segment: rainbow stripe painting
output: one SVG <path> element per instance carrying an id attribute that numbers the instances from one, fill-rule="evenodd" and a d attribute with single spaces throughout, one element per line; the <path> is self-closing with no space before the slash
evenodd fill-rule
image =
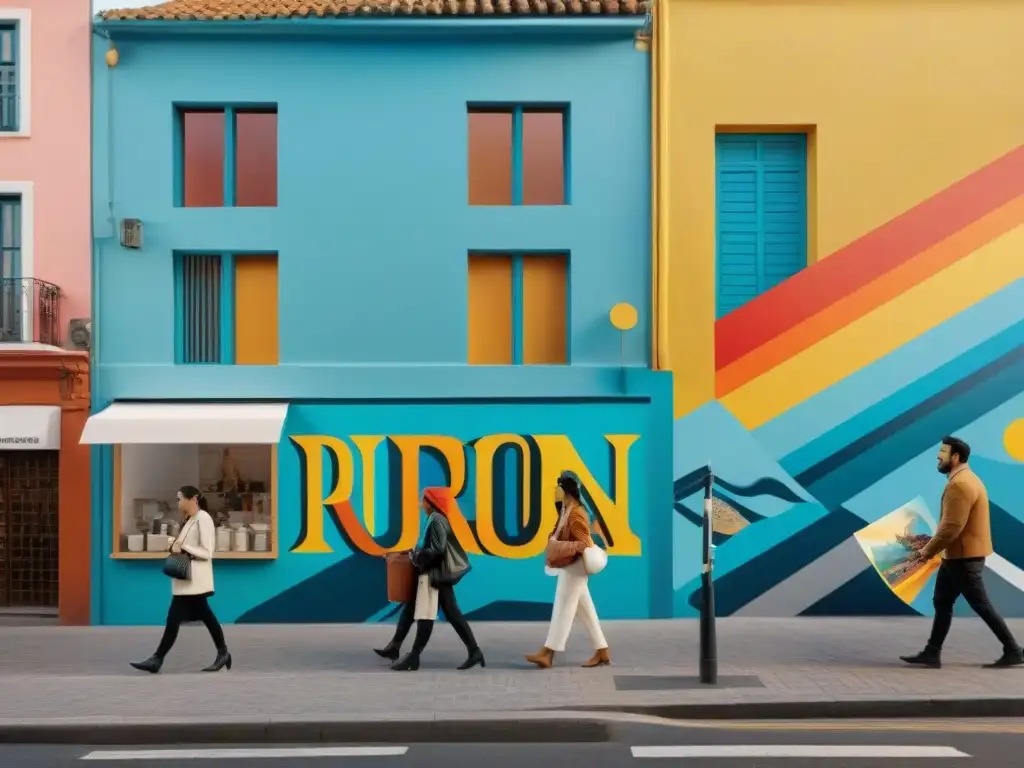
<path id="1" fill-rule="evenodd" d="M 1024 147 L 1017 148 L 814 264 L 715 322 L 715 400 L 676 419 L 674 552 L 690 552 L 699 542 L 700 493 L 694 484 L 701 466 L 714 466 L 717 497 L 750 524 L 730 534 L 718 533 L 716 592 L 719 614 L 740 616 L 931 615 L 929 572 L 915 574 L 913 586 L 892 591 L 858 543 L 893 510 L 905 510 L 908 497 L 939 501 L 944 479 L 936 470 L 936 455 L 942 436 L 956 433 L 974 446 L 970 463 L 988 487 L 996 553 L 986 577 L 1007 615 L 1024 617 L 1024 468 L 1012 434 L 1024 415 Z M 681 557 L 675 565 L 675 615 L 696 616 L 699 572 Z"/>

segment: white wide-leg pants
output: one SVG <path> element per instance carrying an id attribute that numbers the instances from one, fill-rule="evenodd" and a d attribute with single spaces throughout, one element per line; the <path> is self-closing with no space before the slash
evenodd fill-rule
<path id="1" fill-rule="evenodd" d="M 598 616 L 588 587 L 588 578 L 581 557 L 572 564 L 559 570 L 551 622 L 545 646 L 553 651 L 563 652 L 575 618 L 578 614 L 596 650 L 609 647 L 600 626 Z"/>

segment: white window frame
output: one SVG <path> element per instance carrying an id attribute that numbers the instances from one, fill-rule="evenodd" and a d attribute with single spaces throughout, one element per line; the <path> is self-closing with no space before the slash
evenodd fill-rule
<path id="1" fill-rule="evenodd" d="M 0 23 L 15 23 L 17 27 L 17 42 L 18 58 L 17 62 L 18 116 L 18 130 L 11 132 L 0 132 L 0 139 L 26 138 L 31 136 L 31 64 L 32 60 L 31 39 L 31 10 L 20 8 L 0 8 Z"/>
<path id="2" fill-rule="evenodd" d="M 0 195 L 20 196 L 21 203 L 21 237 L 19 277 L 23 279 L 34 279 L 34 183 L 30 181 L 0 181 Z M 31 343 L 33 339 L 34 311 L 31 292 L 22 294 L 22 342 Z"/>

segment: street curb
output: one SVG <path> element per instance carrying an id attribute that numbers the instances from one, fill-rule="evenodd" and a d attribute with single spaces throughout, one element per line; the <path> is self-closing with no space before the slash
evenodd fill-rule
<path id="1" fill-rule="evenodd" d="M 622 736 L 621 725 L 673 726 L 677 721 L 898 719 L 1024 717 L 1024 697 L 1014 698 L 930 698 L 822 700 L 817 701 L 701 703 L 623 706 L 618 705 L 496 712 L 490 711 L 442 716 L 392 714 L 373 719 L 285 716 L 194 721 L 174 721 L 152 718 L 96 720 L 82 719 L 19 721 L 0 721 L 0 744 L 150 745 L 155 744 L 306 744 L 525 743 L 602 743 L 618 741 Z"/>
<path id="2" fill-rule="evenodd" d="M 670 720 L 761 720 L 950 718 L 991 718 L 1024 717 L 1024 697 L 1008 698 L 938 698 L 864 699 L 773 702 L 736 702 L 715 704 L 697 703 L 654 705 L 617 705 L 586 707 L 587 711 L 641 715 Z"/>
<path id="3" fill-rule="evenodd" d="M 389 720 L 371 721 L 313 720 L 229 722 L 225 723 L 177 722 L 153 723 L 80 723 L 42 722 L 0 725 L 0 744 L 73 744 L 96 745 L 189 744 L 303 744 L 314 743 L 407 744 L 420 743 L 590 743 L 611 741 L 613 723 L 598 716 L 553 717 L 544 719 L 518 718 L 511 712 L 509 719 Z"/>

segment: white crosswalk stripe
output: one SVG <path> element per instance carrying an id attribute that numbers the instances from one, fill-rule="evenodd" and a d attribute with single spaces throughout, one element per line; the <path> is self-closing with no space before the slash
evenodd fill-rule
<path id="1" fill-rule="evenodd" d="M 263 748 L 179 749 L 113 750 L 88 752 L 79 759 L 94 761 L 131 761 L 245 759 L 268 759 L 362 757 L 392 757 L 405 755 L 408 751 L 408 746 L 335 746 L 331 747 Z"/>
<path id="2" fill-rule="evenodd" d="M 804 758 L 814 759 L 859 758 L 903 759 L 916 758 L 965 758 L 970 756 L 954 748 L 941 746 L 833 745 L 785 745 L 765 744 L 761 745 L 698 745 L 676 746 L 635 746 L 631 748 L 634 758 L 789 758 L 793 759 Z"/>

